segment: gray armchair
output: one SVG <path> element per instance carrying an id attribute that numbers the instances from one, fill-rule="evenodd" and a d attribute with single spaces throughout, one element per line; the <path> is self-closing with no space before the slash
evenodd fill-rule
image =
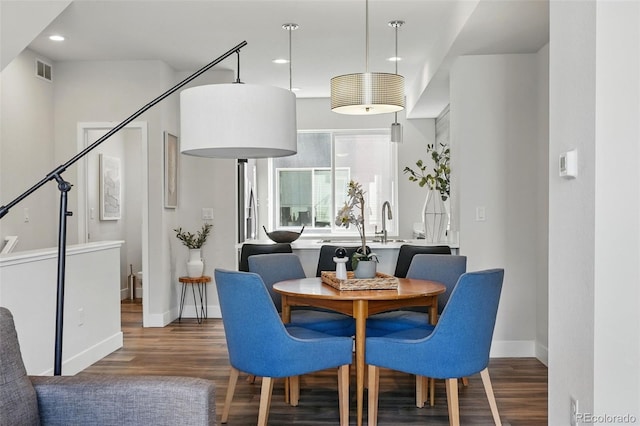
<path id="1" fill-rule="evenodd" d="M 75 376 L 27 376 L 21 355 L 13 318 L 9 310 L 0 307 L 0 426 L 61 425 L 178 425 L 216 425 L 215 398 L 215 384 L 211 381 L 197 378 L 154 376 L 81 375 Z"/>

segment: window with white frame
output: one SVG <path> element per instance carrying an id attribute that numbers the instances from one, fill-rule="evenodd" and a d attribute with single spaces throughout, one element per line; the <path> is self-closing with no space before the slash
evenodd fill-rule
<path id="1" fill-rule="evenodd" d="M 272 204 L 273 224 L 276 229 L 298 229 L 304 225 L 306 234 L 316 234 L 325 235 L 336 234 L 348 236 L 357 235 L 357 229 L 337 227 L 334 223 L 336 213 L 347 199 L 347 187 L 349 180 L 358 181 L 364 187 L 366 203 L 365 221 L 367 236 L 373 238 L 375 229 L 382 230 L 382 202 L 390 201 L 394 218 L 397 218 L 397 147 L 390 140 L 389 130 L 330 130 L 298 132 L 298 153 L 292 156 L 271 159 Z M 397 232 L 397 221 L 387 221 L 387 231 L 392 235 Z"/>

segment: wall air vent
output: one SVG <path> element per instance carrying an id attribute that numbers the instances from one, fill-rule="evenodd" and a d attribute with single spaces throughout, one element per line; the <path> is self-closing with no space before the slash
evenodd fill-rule
<path id="1" fill-rule="evenodd" d="M 36 75 L 41 78 L 47 81 L 51 82 L 52 80 L 52 67 L 50 64 L 46 63 L 39 59 L 36 59 Z"/>

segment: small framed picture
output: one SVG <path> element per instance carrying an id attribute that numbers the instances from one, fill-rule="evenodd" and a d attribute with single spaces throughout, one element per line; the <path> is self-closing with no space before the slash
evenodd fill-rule
<path id="1" fill-rule="evenodd" d="M 178 137 L 166 131 L 164 133 L 164 208 L 176 208 L 178 203 L 178 164 L 179 142 Z"/>
<path id="2" fill-rule="evenodd" d="M 100 154 L 99 160 L 100 166 L 100 220 L 119 220 L 121 217 L 121 163 L 120 158 Z"/>

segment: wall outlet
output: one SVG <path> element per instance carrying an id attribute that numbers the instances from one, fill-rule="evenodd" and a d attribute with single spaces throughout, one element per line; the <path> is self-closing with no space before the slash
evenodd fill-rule
<path id="1" fill-rule="evenodd" d="M 572 396 L 570 399 L 570 425 L 573 426 L 578 426 L 578 417 L 579 407 L 578 400 Z"/>

